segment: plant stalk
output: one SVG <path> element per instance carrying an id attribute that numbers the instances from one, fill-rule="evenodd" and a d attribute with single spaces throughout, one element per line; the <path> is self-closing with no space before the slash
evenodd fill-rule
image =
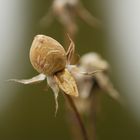
<path id="1" fill-rule="evenodd" d="M 79 122 L 79 127 L 80 127 L 83 138 L 83 140 L 89 140 L 88 137 L 87 132 L 84 125 L 80 115 L 75 105 L 73 100 L 69 95 L 65 94 L 65 96 L 67 99 L 70 105 L 73 110 L 76 117 L 78 124 Z"/>

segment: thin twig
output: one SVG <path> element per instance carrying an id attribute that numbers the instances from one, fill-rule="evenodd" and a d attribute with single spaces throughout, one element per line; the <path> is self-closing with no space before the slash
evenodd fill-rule
<path id="1" fill-rule="evenodd" d="M 80 115 L 75 105 L 73 100 L 70 96 L 65 94 L 65 96 L 67 99 L 70 105 L 74 112 L 78 122 L 81 129 L 82 137 L 83 135 L 83 140 L 88 140 L 88 138 L 87 133 L 82 120 Z"/>

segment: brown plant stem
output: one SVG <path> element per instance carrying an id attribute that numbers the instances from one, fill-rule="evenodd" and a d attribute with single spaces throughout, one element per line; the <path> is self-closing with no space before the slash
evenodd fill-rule
<path id="1" fill-rule="evenodd" d="M 77 123 L 78 122 L 81 129 L 82 137 L 83 135 L 83 140 L 89 140 L 87 134 L 87 132 L 84 125 L 80 115 L 75 105 L 73 100 L 70 96 L 65 94 L 65 96 L 67 99 L 70 105 L 74 112 L 77 119 Z"/>
<path id="2" fill-rule="evenodd" d="M 91 104 L 90 107 L 89 122 L 88 127 L 89 125 L 90 134 L 93 140 L 96 140 L 97 139 L 96 132 L 96 120 L 97 106 L 97 100 L 98 100 L 95 94 L 93 93 L 92 92 L 91 101 L 90 99 Z"/>

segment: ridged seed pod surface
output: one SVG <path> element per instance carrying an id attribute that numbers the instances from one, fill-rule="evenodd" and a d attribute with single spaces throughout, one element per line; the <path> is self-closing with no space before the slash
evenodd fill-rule
<path id="1" fill-rule="evenodd" d="M 60 43 L 54 39 L 48 36 L 42 35 L 38 35 L 34 38 L 30 51 L 30 59 L 31 63 L 36 70 L 40 73 L 43 73 L 47 75 L 53 75 L 55 73 L 64 69 L 66 65 L 66 53 L 64 49 Z"/>

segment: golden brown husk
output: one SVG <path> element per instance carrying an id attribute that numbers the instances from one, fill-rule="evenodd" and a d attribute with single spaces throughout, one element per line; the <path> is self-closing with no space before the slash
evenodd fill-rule
<path id="1" fill-rule="evenodd" d="M 64 69 L 66 65 L 66 53 L 64 49 L 61 44 L 54 39 L 50 37 L 43 35 L 38 35 L 34 38 L 30 51 L 30 59 L 31 63 L 36 70 L 40 73 L 44 73 L 46 75 L 53 75 L 55 73 Z"/>

